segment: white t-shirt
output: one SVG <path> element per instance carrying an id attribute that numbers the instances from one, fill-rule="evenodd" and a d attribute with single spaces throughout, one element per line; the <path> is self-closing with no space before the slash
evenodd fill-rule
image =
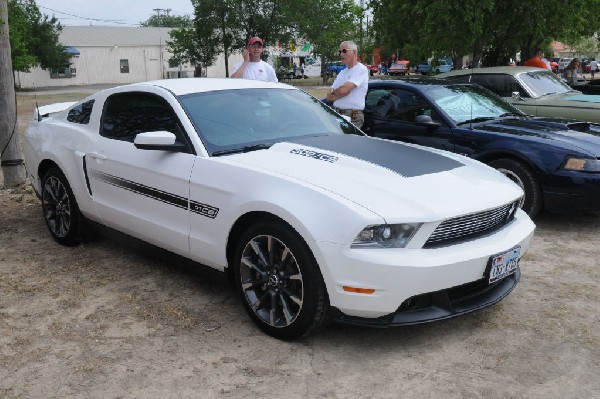
<path id="1" fill-rule="evenodd" d="M 276 74 L 273 68 L 267 63 L 261 60 L 257 62 L 248 62 L 244 71 L 243 76 L 244 79 L 248 79 L 264 81 L 278 82 Z M 234 67 L 232 71 L 232 74 L 236 73 L 243 63 L 243 61 L 239 61 Z"/>
<path id="2" fill-rule="evenodd" d="M 540 59 L 546 64 L 547 69 L 552 70 L 552 68 L 549 60 L 544 57 Z"/>
<path id="3" fill-rule="evenodd" d="M 363 110 L 365 107 L 365 99 L 368 89 L 369 72 L 366 66 L 361 63 L 357 63 L 354 67 L 344 69 L 340 71 L 333 83 L 331 88 L 336 89 L 349 81 L 355 84 L 357 86 L 345 96 L 337 100 L 333 103 L 334 107 L 342 109 L 348 109 Z"/>

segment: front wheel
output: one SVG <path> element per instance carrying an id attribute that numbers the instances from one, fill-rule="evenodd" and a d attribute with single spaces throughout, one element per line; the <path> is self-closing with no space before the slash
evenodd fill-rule
<path id="1" fill-rule="evenodd" d="M 59 168 L 51 168 L 44 176 L 42 182 L 42 193 L 41 197 L 43 214 L 48 228 L 52 236 L 58 243 L 68 246 L 73 246 L 82 242 L 88 235 L 88 230 L 83 216 L 80 212 L 74 195 L 65 176 Z"/>
<path id="2" fill-rule="evenodd" d="M 502 173 L 522 188 L 524 192 L 524 197 L 520 207 L 532 218 L 536 216 L 541 210 L 543 205 L 542 192 L 539 184 L 529 167 L 519 161 L 512 159 L 498 159 L 488 164 Z"/>
<path id="3" fill-rule="evenodd" d="M 295 339 L 312 334 L 326 327 L 330 320 L 330 306 L 324 282 L 317 263 L 304 240 L 290 227 L 278 220 L 266 219 L 250 228 L 242 235 L 237 248 L 234 263 L 235 286 L 241 297 L 246 311 L 258 327 L 266 333 L 277 338 L 287 340 Z"/>

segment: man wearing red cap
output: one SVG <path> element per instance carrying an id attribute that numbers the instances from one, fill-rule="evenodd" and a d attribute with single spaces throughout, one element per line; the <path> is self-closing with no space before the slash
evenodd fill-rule
<path id="1" fill-rule="evenodd" d="M 258 37 L 253 37 L 249 40 L 247 48 L 243 51 L 243 61 L 235 65 L 232 71 L 233 71 L 232 78 L 240 78 L 265 81 L 278 82 L 274 69 L 267 63 L 261 60 L 260 57 L 264 49 L 264 43 L 262 39 Z"/>

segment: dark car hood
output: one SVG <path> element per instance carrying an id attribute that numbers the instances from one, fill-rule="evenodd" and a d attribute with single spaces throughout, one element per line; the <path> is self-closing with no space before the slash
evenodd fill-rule
<path id="1" fill-rule="evenodd" d="M 478 124 L 473 126 L 474 129 L 481 131 L 514 135 L 524 137 L 529 136 L 533 139 L 542 140 L 550 140 L 562 143 L 561 147 L 566 148 L 573 147 L 586 152 L 593 156 L 600 157 L 600 124 L 595 124 L 567 119 L 553 118 L 506 118 Z"/>

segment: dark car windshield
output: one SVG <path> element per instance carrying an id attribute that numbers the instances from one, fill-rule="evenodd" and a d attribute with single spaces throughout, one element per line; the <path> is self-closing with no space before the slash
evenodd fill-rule
<path id="1" fill-rule="evenodd" d="M 427 95 L 457 124 L 463 123 L 469 121 L 479 121 L 509 116 L 523 116 L 524 114 L 498 96 L 484 88 L 477 85 L 447 85 L 443 86 L 432 86 L 427 89 Z"/>
<path id="2" fill-rule="evenodd" d="M 322 102 L 299 90 L 279 89 L 238 89 L 197 93 L 179 96 L 179 100 L 190 118 L 202 141 L 211 155 L 221 155 L 265 148 L 275 143 L 297 138 L 309 136 L 348 134 L 363 134 L 348 121 L 336 114 Z"/>
<path id="3" fill-rule="evenodd" d="M 532 97 L 536 98 L 551 94 L 562 94 L 574 90 L 563 82 L 553 73 L 549 71 L 539 70 L 541 71 L 530 72 L 519 74 L 518 78 L 529 91 L 532 95 Z"/>

